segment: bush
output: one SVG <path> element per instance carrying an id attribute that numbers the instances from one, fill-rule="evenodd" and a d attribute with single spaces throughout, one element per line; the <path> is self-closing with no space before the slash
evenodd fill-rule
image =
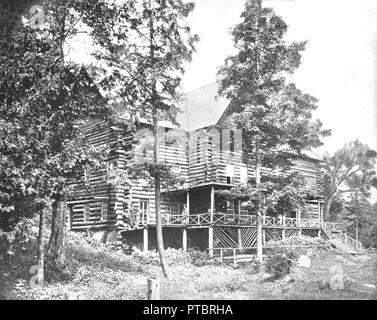
<path id="1" fill-rule="evenodd" d="M 173 265 L 183 265 L 191 262 L 190 254 L 180 249 L 175 249 L 169 248 L 164 250 L 165 256 L 166 261 L 168 265 L 172 266 Z M 137 250 L 132 255 L 135 260 L 142 264 L 153 265 L 159 265 L 160 263 L 159 255 L 157 251 L 152 251 L 144 252 Z"/>
<path id="2" fill-rule="evenodd" d="M 295 259 L 297 258 L 295 253 L 293 251 L 285 249 L 279 249 L 281 250 L 276 250 L 270 254 L 267 258 L 266 265 L 266 271 L 272 275 L 275 279 L 279 279 L 283 277 L 289 273 Z"/>
<path id="3" fill-rule="evenodd" d="M 253 257 L 253 260 L 244 264 L 244 267 L 248 275 L 249 274 L 255 274 L 259 272 L 261 268 L 261 264 L 259 260 L 255 257 Z"/>

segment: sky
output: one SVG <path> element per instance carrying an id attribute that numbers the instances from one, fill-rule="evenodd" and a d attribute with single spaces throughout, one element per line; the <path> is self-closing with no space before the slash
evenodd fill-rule
<path id="1" fill-rule="evenodd" d="M 333 152 L 340 148 L 347 142 L 357 139 L 377 150 L 377 0 L 265 0 L 264 5 L 275 9 L 276 13 L 282 17 L 288 25 L 287 41 L 297 41 L 308 40 L 307 48 L 303 55 L 302 64 L 292 79 L 301 90 L 316 97 L 319 101 L 315 117 L 322 121 L 326 129 L 332 129 L 332 136 L 324 139 L 324 146 L 316 151 L 321 155 L 324 151 Z M 195 0 L 196 8 L 189 20 L 192 30 L 200 36 L 201 40 L 198 44 L 193 60 L 187 67 L 182 87 L 187 92 L 216 81 L 216 73 L 226 57 L 235 53 L 230 32 L 231 28 L 240 21 L 240 17 L 244 4 L 244 0 Z"/>

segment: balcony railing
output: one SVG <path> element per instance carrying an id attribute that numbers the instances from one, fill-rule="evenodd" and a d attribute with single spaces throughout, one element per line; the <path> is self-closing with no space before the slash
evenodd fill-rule
<path id="1" fill-rule="evenodd" d="M 257 217 L 253 215 L 214 212 L 212 216 L 208 211 L 207 213 L 186 215 L 180 215 L 162 214 L 162 225 L 174 226 L 178 225 L 185 226 L 207 226 L 212 225 L 235 226 L 256 226 L 257 222 Z M 303 228 L 315 228 L 333 231 L 344 231 L 344 225 L 340 223 L 322 223 L 316 220 L 280 217 L 262 216 L 262 224 L 264 227 Z M 148 216 L 145 214 L 135 214 L 131 217 L 131 221 L 135 226 L 150 225 L 154 225 L 156 222 L 155 216 Z"/>

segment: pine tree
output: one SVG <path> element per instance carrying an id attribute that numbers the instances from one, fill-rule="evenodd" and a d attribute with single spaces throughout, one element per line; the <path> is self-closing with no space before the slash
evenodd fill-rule
<path id="1" fill-rule="evenodd" d="M 288 45 L 284 39 L 288 27 L 281 17 L 277 16 L 272 9 L 263 7 L 261 0 L 248 0 L 241 16 L 242 22 L 235 27 L 232 32 L 235 46 L 238 51 L 236 55 L 227 58 L 219 73 L 219 94 L 229 98 L 235 121 L 243 130 L 243 135 L 246 141 L 245 146 L 245 151 L 253 155 L 253 163 L 256 175 L 255 186 L 258 195 L 257 205 L 258 219 L 257 217 L 258 244 L 257 253 L 260 260 L 262 256 L 261 239 L 261 221 L 263 197 L 260 191 L 261 185 L 261 166 L 273 168 L 286 168 L 290 163 L 289 159 L 296 155 L 300 155 L 303 150 L 322 145 L 320 138 L 331 133 L 322 129 L 321 121 L 312 121 L 312 113 L 317 107 L 317 101 L 314 97 L 303 93 L 292 83 L 287 83 L 286 77 L 291 74 L 299 67 L 301 60 L 301 53 L 305 48 L 306 42 L 294 42 Z"/>

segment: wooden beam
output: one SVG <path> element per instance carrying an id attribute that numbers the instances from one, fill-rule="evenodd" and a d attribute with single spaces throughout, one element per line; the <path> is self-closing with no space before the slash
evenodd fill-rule
<path id="1" fill-rule="evenodd" d="M 211 227 L 213 226 L 209 227 L 208 236 L 208 242 L 209 254 L 212 259 L 213 257 L 213 227 Z"/>
<path id="2" fill-rule="evenodd" d="M 210 201 L 210 213 L 211 218 L 210 220 L 212 224 L 213 222 L 213 216 L 215 208 L 215 187 L 213 186 L 211 186 Z"/>
<path id="3" fill-rule="evenodd" d="M 143 230 L 143 251 L 146 252 L 148 251 L 148 230 L 149 229 L 145 228 Z"/>
<path id="4" fill-rule="evenodd" d="M 187 191 L 186 196 L 186 205 L 187 215 L 191 214 L 190 213 L 190 191 Z"/>
<path id="5" fill-rule="evenodd" d="M 185 228 L 183 228 L 182 239 L 182 247 L 183 251 L 187 251 L 187 229 Z"/>
<path id="6" fill-rule="evenodd" d="M 298 209 L 297 214 L 297 225 L 300 226 L 301 224 L 301 209 Z"/>
<path id="7" fill-rule="evenodd" d="M 239 249 L 242 250 L 242 239 L 241 228 L 237 228 L 237 232 L 238 244 Z"/>

